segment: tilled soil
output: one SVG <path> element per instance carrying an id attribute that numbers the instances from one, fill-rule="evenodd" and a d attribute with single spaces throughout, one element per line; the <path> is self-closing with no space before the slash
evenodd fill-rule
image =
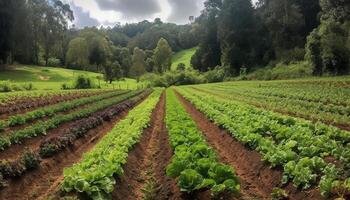
<path id="1" fill-rule="evenodd" d="M 0 190 L 0 199 L 22 200 L 43 199 L 56 191 L 59 184 L 63 178 L 63 169 L 73 165 L 81 160 L 83 153 L 90 151 L 115 125 L 117 123 L 126 116 L 128 112 L 124 111 L 110 121 L 105 122 L 101 125 L 94 129 L 90 130 L 86 136 L 80 139 L 75 141 L 71 147 L 57 154 L 53 158 L 44 159 L 41 163 L 39 168 L 35 170 L 26 173 L 20 177 L 13 179 L 9 179 L 8 186 Z"/>
<path id="2" fill-rule="evenodd" d="M 181 199 L 181 194 L 174 180 L 166 176 L 165 170 L 171 159 L 172 153 L 168 139 L 168 134 L 164 123 L 165 113 L 165 94 L 163 94 L 152 115 L 150 127 L 145 130 L 140 141 L 129 154 L 127 162 L 124 168 L 124 173 L 122 177 L 117 178 L 117 183 L 115 189 L 112 194 L 113 199 L 118 200 L 132 200 L 143 199 L 147 196 L 159 200 L 170 200 Z"/>
<path id="3" fill-rule="evenodd" d="M 44 139 L 47 139 L 62 134 L 62 129 L 64 129 L 68 128 L 78 120 L 74 120 L 74 121 L 62 123 L 57 128 L 50 130 L 48 130 L 46 135 L 38 135 L 40 136 L 25 139 L 21 144 L 14 144 L 2 151 L 0 151 L 0 159 L 7 160 L 14 160 L 18 158 L 20 156 L 28 149 L 36 149 Z M 80 109 L 83 109 L 96 102 L 95 102 L 87 104 L 83 105 L 82 105 L 67 111 L 61 112 L 58 114 L 67 114 L 72 113 Z M 24 126 L 21 128 L 32 125 L 36 122 L 30 122 L 30 124 L 22 125 L 20 126 Z M 49 119 L 49 117 L 45 117 L 44 119 L 39 119 L 44 121 Z M 116 96 L 108 98 L 107 99 L 115 98 L 117 95 Z M 126 94 L 122 94 L 120 95 L 124 95 Z"/>
<path id="4" fill-rule="evenodd" d="M 97 101 L 93 102 L 92 102 L 81 105 L 64 111 L 55 112 L 53 116 L 47 116 L 32 120 L 25 123 L 26 124 L 12 126 L 10 127 L 6 127 L 2 133 L 4 135 L 10 135 L 14 132 L 19 130 L 24 129 L 37 123 L 40 121 L 46 121 L 57 115 L 66 115 L 77 111 L 88 107 L 93 104 L 97 103 Z M 116 97 L 119 96 L 124 95 L 127 93 L 123 93 L 121 94 L 116 94 L 115 96 L 109 97 L 102 99 L 103 100 L 111 99 Z M 23 114 L 27 113 L 25 112 L 21 113 Z M 73 99 L 71 101 L 75 100 L 77 99 Z M 43 109 L 45 107 L 44 105 Z M 99 101 L 101 101 L 100 99 Z"/>
<path id="5" fill-rule="evenodd" d="M 51 105 L 67 101 L 69 101 L 81 98 L 88 97 L 108 92 L 110 91 L 98 91 L 94 92 L 82 93 L 58 95 L 53 95 L 52 97 L 46 98 L 48 97 L 31 98 L 25 99 L 18 101 L 12 102 L 8 105 L 0 106 L 0 119 L 5 119 L 12 115 L 19 114 L 23 114 L 23 113 L 31 111 L 39 107 Z"/>
<path id="6" fill-rule="evenodd" d="M 175 93 L 187 111 L 196 123 L 198 127 L 203 133 L 207 141 L 217 153 L 220 160 L 224 163 L 230 165 L 235 169 L 237 174 L 241 181 L 241 196 L 237 199 L 269 199 L 273 188 L 280 186 L 280 182 L 282 175 L 282 170 L 278 169 L 271 169 L 269 165 L 261 160 L 261 155 L 257 152 L 249 149 L 235 139 L 225 130 L 221 129 L 211 121 L 207 119 L 205 115 L 196 109 L 191 103 L 186 100 L 178 93 Z M 323 199 L 321 196 L 319 191 L 315 190 L 311 190 L 303 192 L 298 190 L 290 184 L 284 188 L 289 195 L 288 199 L 295 200 L 318 200 Z"/>
<path id="7" fill-rule="evenodd" d="M 291 112 L 280 109 L 274 108 L 269 107 L 271 106 L 260 104 L 255 104 L 248 102 L 244 102 L 246 103 L 255 106 L 255 107 L 273 111 L 284 115 L 288 115 L 293 117 L 302 118 L 313 122 L 317 122 L 321 120 L 324 123 L 328 125 L 334 126 L 338 128 L 343 130 L 350 131 L 350 124 L 343 124 L 325 120 L 319 119 L 313 119 L 306 115 L 299 113 Z M 220 97 L 224 99 L 228 99 L 227 98 L 221 95 L 214 92 L 212 92 L 195 87 L 192 87 L 192 89 L 209 94 Z"/>

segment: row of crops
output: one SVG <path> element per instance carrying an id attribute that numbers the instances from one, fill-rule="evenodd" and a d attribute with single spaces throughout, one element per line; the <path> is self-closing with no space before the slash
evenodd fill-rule
<path id="1" fill-rule="evenodd" d="M 290 181 L 298 188 L 307 189 L 314 186 L 318 186 L 322 195 L 327 197 L 333 193 L 340 196 L 344 196 L 349 190 L 350 176 L 350 150 L 349 146 L 350 138 L 350 132 L 344 131 L 337 128 L 320 123 L 314 123 L 301 119 L 291 117 L 266 110 L 257 108 L 258 107 L 230 98 L 226 98 L 220 97 L 212 93 L 189 87 L 182 87 L 177 90 L 198 109 L 207 115 L 207 117 L 230 132 L 232 136 L 242 143 L 257 151 L 262 155 L 262 159 L 270 163 L 272 167 L 283 167 L 283 177 L 281 181 L 284 184 Z M 332 162 L 328 162 L 329 158 L 341 162 L 337 165 Z"/>
<path id="2" fill-rule="evenodd" d="M 213 196 L 217 197 L 226 193 L 238 194 L 240 189 L 240 184 L 233 168 L 218 161 L 216 153 L 206 142 L 202 134 L 197 128 L 195 123 L 187 113 L 175 96 L 174 91 L 168 90 L 166 98 L 166 125 L 169 132 L 170 144 L 174 153 L 170 163 L 166 169 L 166 175 L 177 181 L 178 188 L 183 192 L 192 194 L 202 190 L 210 190 Z M 145 101 L 129 112 L 128 116 L 114 127 L 95 147 L 91 152 L 85 154 L 82 161 L 69 168 L 66 168 L 64 172 L 64 180 L 62 184 L 62 189 L 66 192 L 86 193 L 91 199 L 109 199 L 114 189 L 118 190 L 118 185 L 116 185 L 116 179 L 124 174 L 123 167 L 126 163 L 128 154 L 140 140 L 144 129 L 150 125 L 151 115 L 163 91 L 157 88 Z"/>
<path id="3" fill-rule="evenodd" d="M 121 192 L 122 181 L 127 181 L 128 191 L 143 192 L 140 186 L 135 187 L 126 176 L 136 176 L 136 182 L 142 182 L 142 177 L 147 175 L 130 173 L 128 168 L 129 158 L 160 162 L 152 158 L 156 154 L 146 153 L 148 145 L 143 138 L 148 134 L 158 137 L 154 124 L 165 124 L 162 129 L 170 140 L 166 144 L 159 140 L 159 152 L 165 144 L 171 152 L 161 169 L 163 176 L 174 182 L 182 197 L 195 198 L 200 195 L 217 199 L 226 199 L 235 195 L 239 198 L 251 198 L 250 184 L 246 180 L 245 174 L 248 169 L 242 168 L 240 164 L 227 161 L 228 151 L 216 147 L 222 136 L 211 137 L 214 133 L 221 134 L 239 144 L 244 144 L 243 148 L 260 155 L 257 159 L 266 164 L 272 169 L 281 172 L 280 184 L 273 183 L 270 191 L 251 190 L 258 192 L 257 196 L 274 195 L 285 197 L 284 189 L 289 191 L 289 186 L 294 185 L 298 192 L 316 190 L 326 198 L 340 197 L 345 200 L 350 191 L 350 132 L 338 127 L 347 123 L 349 103 L 347 98 L 349 86 L 348 81 L 334 82 L 326 80 L 317 83 L 308 81 L 227 83 L 176 87 L 165 90 L 160 88 L 130 91 L 107 90 L 73 91 L 60 93 L 53 92 L 48 95 L 16 96 L 16 104 L 4 101 L 4 105 L 15 105 L 26 108 L 25 112 L 16 111 L 0 113 L 0 199 L 15 199 L 16 188 L 23 187 L 24 193 L 36 188 L 28 182 L 46 184 L 60 191 L 60 195 L 76 195 L 80 198 L 103 199 L 112 199 L 116 193 Z M 222 133 L 201 128 L 200 121 L 207 118 L 226 131 Z M 162 109 L 159 105 L 165 105 L 165 117 L 153 117 Z M 50 183 L 50 179 L 59 178 L 59 184 L 54 186 Z M 202 113 L 200 118 L 189 109 L 195 108 Z M 59 165 L 52 174 L 47 166 Z M 157 193 L 162 184 L 148 191 Z M 67 156 L 68 164 L 59 164 L 65 160 L 60 155 Z M 320 94 L 323 89 L 335 97 Z M 38 105 L 32 102 L 40 99 L 43 103 Z M 251 177 L 251 181 L 258 181 L 257 177 Z M 145 174 L 150 173 L 147 169 L 143 169 Z M 142 151 L 132 151 L 139 147 Z M 38 172 L 31 175 L 32 169 Z M 147 156 L 136 155 L 142 153 Z M 132 191 L 136 188 L 141 191 Z M 51 195 L 44 191 L 45 195 Z"/>
<path id="4" fill-rule="evenodd" d="M 105 90 L 97 89 L 92 89 L 88 90 L 49 90 L 27 91 L 16 92 L 4 93 L 0 93 L 0 106 L 7 106 L 19 103 L 31 101 L 35 101 L 39 99 L 48 99 L 53 100 L 54 97 L 59 97 L 72 95 L 76 95 L 78 94 L 83 96 L 86 95 L 104 93 L 112 90 L 103 89 Z"/>
<path id="5" fill-rule="evenodd" d="M 62 105 L 55 105 L 51 107 L 36 110 L 19 116 L 15 116 L 9 119 L 7 123 L 2 123 L 2 126 L 10 125 L 12 121 L 11 119 L 17 119 L 12 123 L 17 123 L 21 124 L 26 122 L 26 119 L 30 119 L 39 118 L 46 115 L 53 116 L 47 120 L 37 122 L 27 126 L 23 129 L 11 131 L 5 135 L 0 136 L 0 149 L 4 149 L 7 148 L 13 144 L 17 144 L 23 141 L 24 139 L 46 134 L 48 130 L 55 128 L 60 124 L 74 120 L 80 119 L 86 117 L 95 112 L 99 110 L 104 109 L 108 107 L 118 103 L 131 97 L 137 95 L 141 93 L 141 91 L 133 91 L 124 94 L 120 94 L 120 92 L 112 92 L 111 94 L 103 95 L 95 97 L 89 97 L 86 99 L 81 99 L 66 103 Z M 86 103 L 89 102 L 89 106 L 70 112 L 66 114 L 55 114 L 59 110 L 72 109 L 77 105 Z"/>
<path id="6" fill-rule="evenodd" d="M 63 91 L 62 92 L 52 91 L 37 92 L 31 96 L 26 93 L 21 93 L 16 96 L 17 106 L 28 108 L 19 113 L 15 112 L 4 115 L 0 121 L 0 155 L 0 188 L 6 188 L 11 181 L 15 178 L 22 177 L 26 172 L 39 168 L 40 164 L 44 159 L 52 157 L 58 153 L 67 149 L 71 148 L 75 141 L 86 136 L 89 131 L 109 122 L 117 116 L 131 108 L 148 96 L 152 92 L 151 88 L 146 90 L 125 91 L 111 90 L 89 90 Z M 41 106 L 35 103 L 36 100 L 46 101 L 46 106 Z M 9 106 L 13 104 L 11 101 L 5 102 Z M 66 128 L 58 128 L 67 123 Z M 33 105 L 28 107 L 23 104 L 28 104 Z M 9 93 L 10 97 L 15 95 Z M 28 142 L 31 138 L 33 142 Z"/>
<path id="7" fill-rule="evenodd" d="M 347 125 L 350 120 L 350 88 L 348 82 L 344 81 L 328 81 L 294 81 L 260 82 L 242 82 L 224 83 L 195 86 L 196 89 L 212 93 L 225 98 L 245 102 L 250 104 L 268 109 L 309 119 L 316 121 L 322 121 L 328 123 L 342 125 Z"/>
<path id="8" fill-rule="evenodd" d="M 65 176 L 62 185 L 63 189 L 67 192 L 74 190 L 77 192 L 84 192 L 94 199 L 107 199 L 113 190 L 116 182 L 115 177 L 123 175 L 123 169 L 122 167 L 126 162 L 129 152 L 135 144 L 139 142 L 143 130 L 150 125 L 151 114 L 153 110 L 158 102 L 162 92 L 162 89 L 156 89 L 147 99 L 131 111 L 129 113 L 127 117 L 116 125 L 112 131 L 98 143 L 92 151 L 84 155 L 83 160 L 72 167 L 65 169 L 64 174 Z"/>

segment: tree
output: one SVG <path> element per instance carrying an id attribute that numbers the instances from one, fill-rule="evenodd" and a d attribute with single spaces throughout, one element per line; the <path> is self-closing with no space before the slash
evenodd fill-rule
<path id="1" fill-rule="evenodd" d="M 167 71 L 171 69 L 170 68 L 172 63 L 172 50 L 167 41 L 163 38 L 161 38 L 158 43 L 156 48 L 155 48 L 153 57 L 154 65 L 156 69 L 153 69 L 154 71 L 158 73 L 162 73 Z"/>
<path id="2" fill-rule="evenodd" d="M 122 75 L 123 76 L 127 76 L 129 73 L 130 68 L 132 65 L 132 57 L 130 53 L 128 48 L 122 47 L 118 47 L 112 46 L 112 54 L 111 61 L 113 62 L 117 62 L 121 65 Z"/>
<path id="3" fill-rule="evenodd" d="M 350 49 L 347 43 L 349 41 L 350 29 L 350 2 L 339 0 L 321 0 L 320 3 L 322 10 L 321 24 L 308 38 L 308 42 L 306 46 L 306 59 L 315 66 L 314 74 L 319 75 L 326 73 L 334 75 L 341 75 L 349 73 L 350 63 L 349 56 L 350 58 Z"/>
<path id="4" fill-rule="evenodd" d="M 96 65 L 96 69 L 98 73 L 100 70 L 100 66 L 106 64 L 107 60 L 110 55 L 110 50 L 108 41 L 103 37 L 101 36 L 96 36 L 91 39 L 90 48 L 90 54 L 89 56 L 90 64 Z"/>
<path id="5" fill-rule="evenodd" d="M 23 8 L 25 1 L 23 0 L 13 0 L 11 1 L 0 1 L 0 65 L 3 64 L 7 64 L 9 59 L 11 58 L 11 50 L 13 50 L 13 45 L 14 35 L 16 32 L 15 28 L 16 28 L 15 24 L 18 14 L 21 14 L 22 12 L 19 13 L 19 8 Z M 17 16 L 14 14 L 17 13 Z"/>
<path id="6" fill-rule="evenodd" d="M 251 65 L 254 58 L 251 57 L 254 48 L 255 28 L 255 24 L 253 11 L 253 7 L 250 1 L 242 0 L 223 0 L 223 7 L 220 13 L 219 22 L 220 20 L 219 29 L 219 36 L 221 45 L 222 55 L 221 63 L 229 68 L 229 73 L 233 75 L 239 75 L 240 69 L 242 67 Z"/>
<path id="7" fill-rule="evenodd" d="M 149 72 L 153 72 L 155 67 L 155 64 L 153 59 L 151 58 L 147 58 L 146 61 L 146 71 Z"/>
<path id="8" fill-rule="evenodd" d="M 67 19 L 72 22 L 74 19 L 73 12 L 70 8 L 69 4 L 64 4 L 59 0 L 52 0 L 52 4 L 44 0 L 41 0 L 41 3 L 37 5 L 43 17 L 42 17 L 40 26 L 41 40 L 44 51 L 45 66 L 49 65 L 48 64 L 48 60 L 50 57 L 50 51 L 57 41 L 56 37 L 59 38 L 67 29 L 68 24 L 67 23 Z"/>
<path id="9" fill-rule="evenodd" d="M 146 56 L 145 52 L 137 47 L 134 50 L 132 58 L 132 64 L 129 74 L 130 72 L 130 76 L 139 80 L 139 77 L 145 73 L 146 71 L 146 64 L 145 60 Z"/>
<path id="10" fill-rule="evenodd" d="M 123 74 L 121 64 L 120 66 L 119 62 L 115 61 L 116 62 L 108 62 L 104 67 L 104 74 L 105 80 L 109 82 L 110 84 L 115 80 L 120 80 L 118 79 L 122 78 Z"/>
<path id="11" fill-rule="evenodd" d="M 84 38 L 78 37 L 70 41 L 67 53 L 67 64 L 69 65 L 73 65 L 79 68 L 79 69 L 83 69 L 86 70 L 86 67 L 89 63 L 89 59 L 88 61 L 89 55 L 88 46 L 86 41 Z"/>
<path id="12" fill-rule="evenodd" d="M 199 37 L 199 47 L 194 55 L 191 59 L 191 65 L 196 69 L 203 72 L 213 68 L 221 64 L 221 54 L 220 43 L 218 37 L 218 26 L 217 24 L 218 16 L 222 8 L 222 0 L 207 0 L 205 3 L 205 8 L 203 11 L 201 16 L 196 19 L 196 24 L 194 25 L 195 29 L 194 31 Z"/>
<path id="13" fill-rule="evenodd" d="M 303 35 L 301 30 L 305 27 L 305 21 L 300 8 L 293 0 L 265 0 L 265 12 L 264 10 L 265 23 L 268 28 L 272 38 L 274 38 L 273 43 L 275 50 L 277 53 L 284 49 L 291 49 L 298 45 L 303 47 Z"/>
<path id="14" fill-rule="evenodd" d="M 176 70 L 179 71 L 185 71 L 186 67 L 187 66 L 183 63 L 179 63 Z"/>

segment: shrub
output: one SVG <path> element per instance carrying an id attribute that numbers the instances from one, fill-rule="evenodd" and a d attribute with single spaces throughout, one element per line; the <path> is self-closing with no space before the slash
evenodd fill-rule
<path id="1" fill-rule="evenodd" d="M 17 84 L 10 81 L 0 81 L 0 92 L 7 92 L 18 91 L 29 90 L 33 90 L 34 88 L 32 83 Z"/>
<path id="2" fill-rule="evenodd" d="M 218 66 L 214 68 L 215 69 L 209 71 L 204 74 L 205 79 L 206 77 L 207 82 L 211 83 L 220 82 L 224 81 L 225 77 L 225 69 L 222 67 Z"/>
<path id="3" fill-rule="evenodd" d="M 60 59 L 54 58 L 49 58 L 48 61 L 48 66 L 52 66 L 57 67 L 61 66 L 61 62 Z"/>
<path id="4" fill-rule="evenodd" d="M 29 170 L 37 168 L 40 164 L 40 159 L 38 155 L 31 151 L 26 151 L 28 152 L 25 152 L 22 158 L 22 161 L 26 169 Z"/>
<path id="5" fill-rule="evenodd" d="M 61 86 L 62 91 L 63 90 L 67 90 L 71 89 L 69 85 L 67 83 L 63 83 Z"/>
<path id="6" fill-rule="evenodd" d="M 184 71 L 186 69 L 186 65 L 184 63 L 180 63 L 177 65 L 177 69 L 175 70 L 180 71 Z"/>
<path id="7" fill-rule="evenodd" d="M 247 76 L 247 79 L 252 80 L 268 80 L 289 79 L 300 78 L 305 77 L 312 76 L 313 71 L 313 67 L 310 63 L 306 62 L 298 62 L 290 64 L 289 65 L 281 63 L 277 64 L 276 67 L 270 68 L 272 67 L 262 68 L 264 69 L 259 69 L 252 73 Z"/>
<path id="8" fill-rule="evenodd" d="M 76 79 L 75 81 L 74 88 L 77 89 L 87 89 L 94 88 L 93 84 L 90 78 L 83 75 L 79 75 Z"/>
<path id="9" fill-rule="evenodd" d="M 149 82 L 151 86 L 158 87 L 168 87 L 174 85 L 183 85 L 196 84 L 203 83 L 207 82 L 206 78 L 196 70 L 186 70 L 184 71 L 170 71 L 163 74 L 148 73 L 144 75 L 140 78 L 140 80 L 145 82 Z"/>
<path id="10" fill-rule="evenodd" d="M 11 92 L 12 90 L 11 86 L 11 82 L 9 81 L 1 81 L 0 84 L 0 92 Z"/>

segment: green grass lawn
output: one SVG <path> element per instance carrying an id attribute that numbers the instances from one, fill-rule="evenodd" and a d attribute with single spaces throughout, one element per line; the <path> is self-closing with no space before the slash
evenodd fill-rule
<path id="1" fill-rule="evenodd" d="M 190 49 L 189 49 L 178 52 L 177 53 L 173 55 L 172 62 L 173 62 L 171 68 L 172 70 L 176 70 L 177 67 L 179 63 L 184 63 L 186 66 L 186 68 L 190 68 L 191 66 L 190 62 L 192 57 L 196 51 L 197 47 L 195 47 Z"/>
<path id="2" fill-rule="evenodd" d="M 63 83 L 67 83 L 68 85 L 72 85 L 76 77 L 80 75 L 84 75 L 92 79 L 96 85 L 100 84 L 102 88 L 103 88 L 137 89 L 137 82 L 132 79 L 127 79 L 124 81 L 116 81 L 112 84 L 108 84 L 103 81 L 103 74 L 98 73 L 67 69 L 63 68 L 49 67 L 44 67 L 24 65 L 16 65 L 7 70 L 0 72 L 0 81 L 4 81 L 8 80 L 14 83 L 32 83 L 35 89 L 45 90 L 50 89 L 60 89 Z M 100 82 L 98 77 L 101 78 Z"/>

